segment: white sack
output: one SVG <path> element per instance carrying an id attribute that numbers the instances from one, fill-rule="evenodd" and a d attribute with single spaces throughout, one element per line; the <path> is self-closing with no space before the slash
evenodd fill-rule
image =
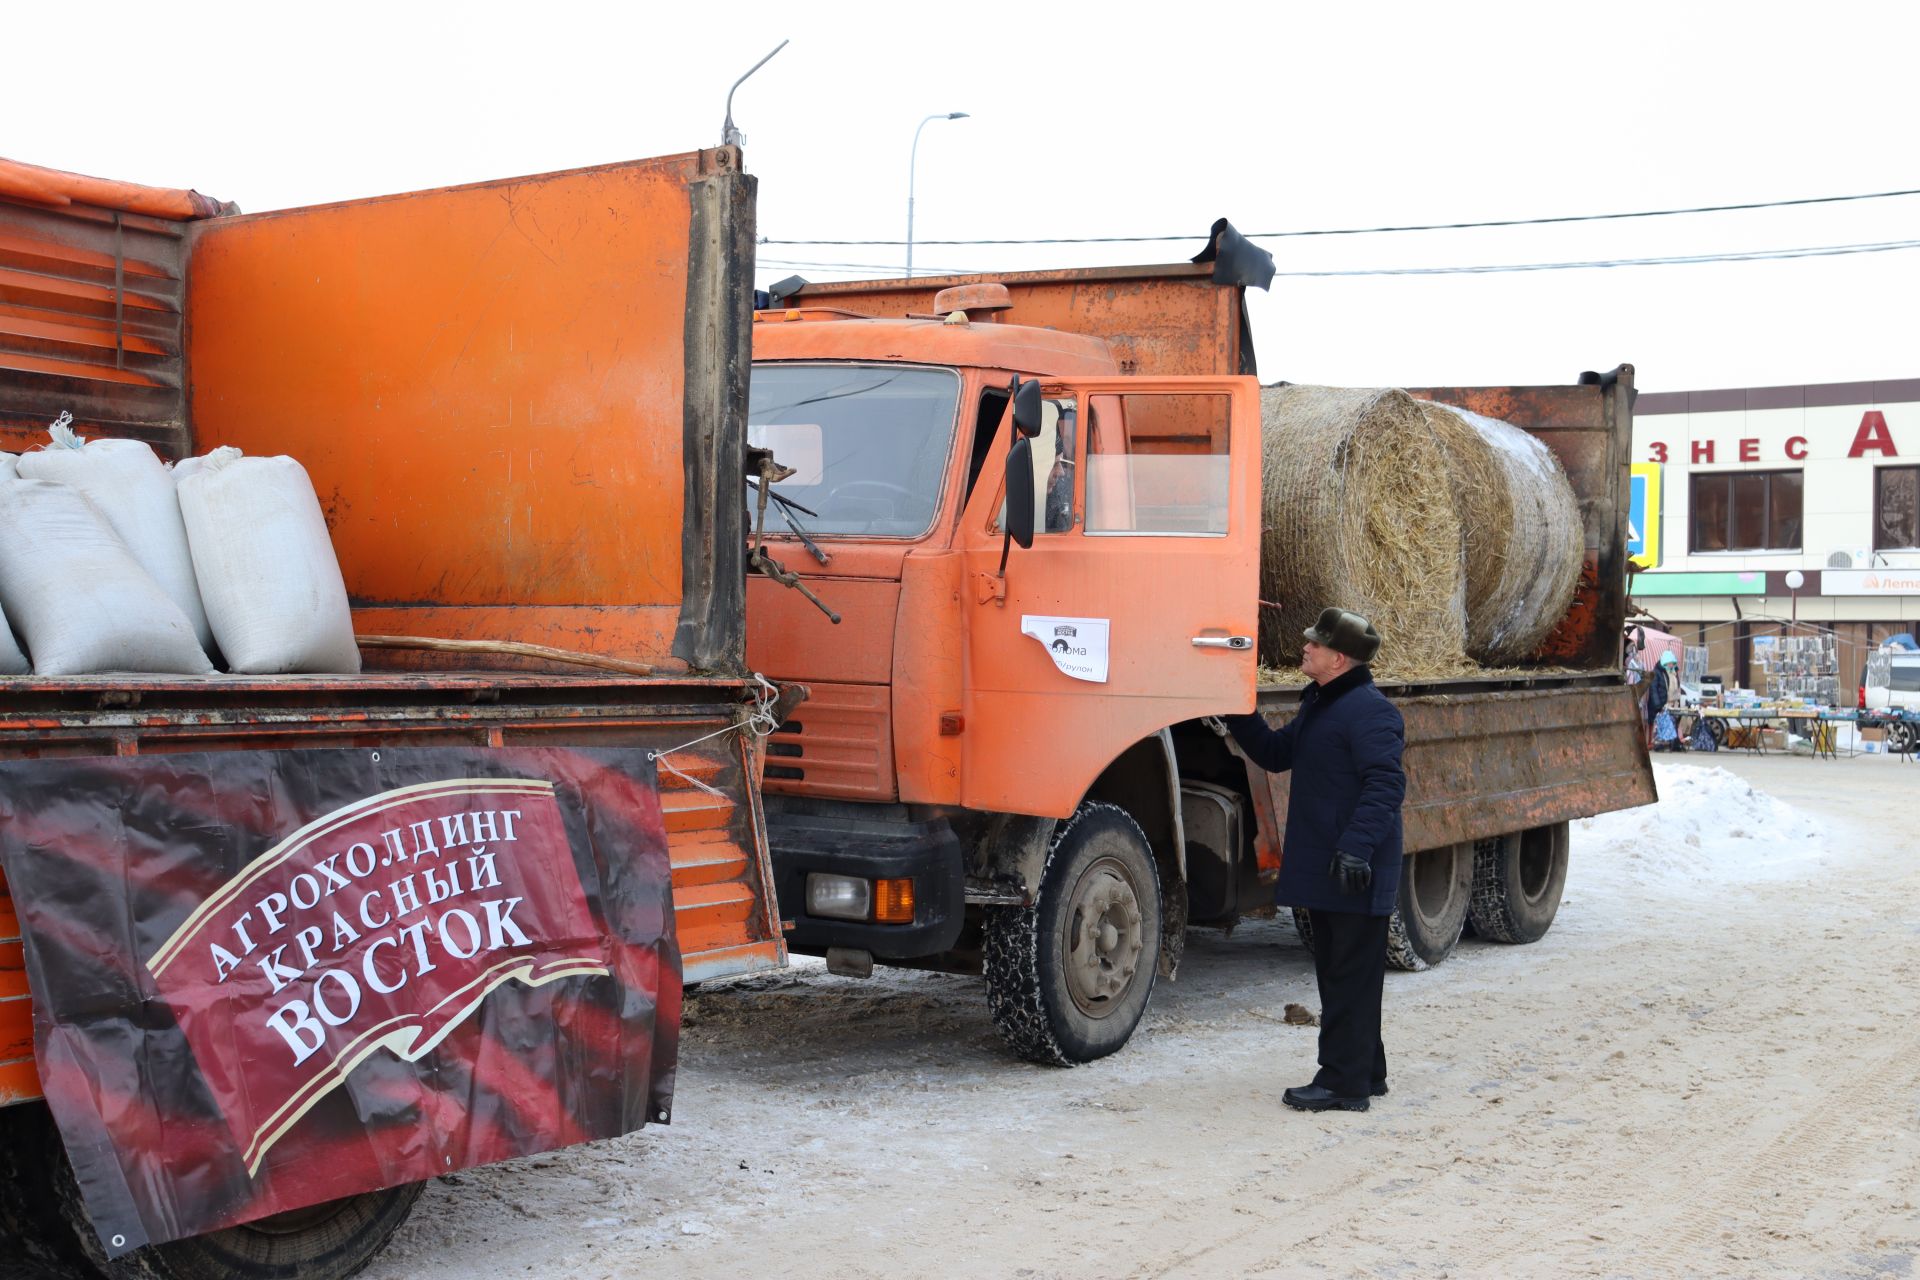
<path id="1" fill-rule="evenodd" d="M 0 614 L 0 676 L 26 675 L 32 669 L 27 659 L 4 616 Z"/>
<path id="2" fill-rule="evenodd" d="M 205 608 L 215 638 L 232 671 L 246 673 L 358 673 L 360 664 L 346 591 L 319 503 L 305 469 L 290 457 L 243 457 L 238 449 L 221 448 L 194 463 L 178 481 L 179 500 Z"/>
<path id="3" fill-rule="evenodd" d="M 136 559 L 188 618 L 201 649 L 211 649 L 212 635 L 204 613 L 173 482 L 165 466 L 146 443 L 137 440 L 97 439 L 82 444 L 69 428 L 55 426 L 53 445 L 18 457 L 19 477 L 68 484 L 88 495 Z"/>
<path id="4" fill-rule="evenodd" d="M 0 453 L 0 480 L 13 479 L 17 474 L 17 456 L 9 453 Z"/>
<path id="5" fill-rule="evenodd" d="M 213 670 L 186 616 L 141 566 L 102 513 L 79 489 L 63 484 L 17 479 L 0 483 L 0 604 L 26 641 L 36 675 L 63 676 L 108 672 L 211 674 Z"/>

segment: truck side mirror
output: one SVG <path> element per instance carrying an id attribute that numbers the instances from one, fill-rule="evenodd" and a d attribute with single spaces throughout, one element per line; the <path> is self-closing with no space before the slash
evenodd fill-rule
<path id="1" fill-rule="evenodd" d="M 1042 423 L 1042 401 L 1040 381 L 1036 379 L 1016 380 L 1012 410 L 1014 427 L 1019 436 L 1029 439 L 1038 436 Z"/>
<path id="2" fill-rule="evenodd" d="M 1005 529 L 1008 536 L 1024 549 L 1031 547 L 1035 530 L 1035 485 L 1031 442 L 1023 437 L 1015 439 L 1010 448 L 1005 467 L 1006 486 Z M 1026 386 L 1038 389 L 1038 382 L 1029 382 Z"/>

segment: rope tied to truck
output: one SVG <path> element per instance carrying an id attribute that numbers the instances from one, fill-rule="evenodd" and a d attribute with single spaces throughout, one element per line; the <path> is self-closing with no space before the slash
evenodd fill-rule
<path id="1" fill-rule="evenodd" d="M 756 686 L 753 709 L 740 721 L 670 748 L 645 753 L 648 761 L 699 790 L 722 799 L 731 798 L 706 782 L 674 766 L 667 758 L 694 746 L 739 731 L 746 730 L 763 739 L 772 734 L 780 725 L 774 709 L 779 698 L 779 690 L 760 673 L 751 673 Z"/>

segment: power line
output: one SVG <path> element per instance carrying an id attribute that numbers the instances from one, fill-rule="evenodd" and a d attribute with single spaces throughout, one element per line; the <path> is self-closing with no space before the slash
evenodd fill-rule
<path id="1" fill-rule="evenodd" d="M 1473 274 L 1736 262 L 1768 261 L 1887 252 L 1920 248 L 1920 239 L 1889 242 L 1675 256 L 1513 264 L 1498 264 L 1307 271 L 1277 271 L 1275 276 L 1299 278 Z"/>
<path id="2" fill-rule="evenodd" d="M 756 265 L 786 268 L 804 267 L 873 272 L 896 277 L 902 273 L 902 267 L 868 263 L 810 261 L 759 258 Z M 916 266 L 916 273 L 931 276 L 980 274 L 973 269 Z"/>
<path id="3" fill-rule="evenodd" d="M 1275 273 L 1277 277 L 1316 278 L 1379 276 L 1417 276 L 1529 272 L 1649 266 L 1771 261 L 1890 252 L 1920 248 L 1920 239 L 1884 242 L 1669 256 L 1526 263 L 1344 269 L 1340 270 L 1282 270 Z M 760 259 L 760 266 L 860 271 L 885 276 L 898 275 L 898 268 L 867 264 L 770 259 Z M 944 268 L 928 268 L 928 275 L 960 275 L 976 273 Z"/>
<path id="4" fill-rule="evenodd" d="M 1340 236 L 1558 224 L 1702 214 L 1864 201 L 1920 195 L 1920 188 L 1879 192 L 1653 210 L 1444 223 L 1261 232 L 1247 234 L 1250 239 Z M 918 239 L 917 244 L 967 246 L 1136 243 L 1189 241 L 1201 238 L 1190 233 L 1179 235 L 1025 238 L 1021 239 Z M 762 238 L 759 243 L 773 245 L 863 246 L 901 246 L 905 240 L 785 239 Z"/>

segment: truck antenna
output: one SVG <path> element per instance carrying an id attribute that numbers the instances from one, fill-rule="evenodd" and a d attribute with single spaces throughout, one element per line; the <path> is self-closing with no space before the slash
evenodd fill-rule
<path id="1" fill-rule="evenodd" d="M 750 77 L 791 41 L 783 39 L 780 43 L 737 80 L 730 89 L 727 98 L 726 115 L 723 125 L 721 146 L 744 146 L 744 135 L 734 124 L 731 112 L 731 106 L 734 93 L 744 81 Z"/>

